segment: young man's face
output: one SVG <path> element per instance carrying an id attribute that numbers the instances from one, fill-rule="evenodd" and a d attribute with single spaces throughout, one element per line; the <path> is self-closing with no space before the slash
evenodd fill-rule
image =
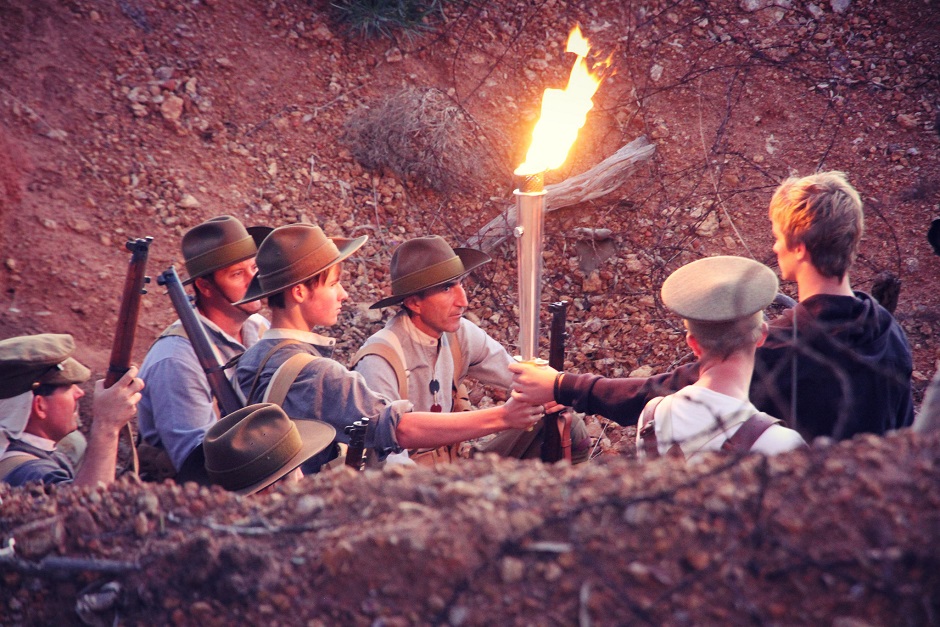
<path id="1" fill-rule="evenodd" d="M 340 265 L 338 264 L 329 269 L 325 281 L 312 283 L 312 288 L 306 288 L 307 296 L 301 305 L 301 309 L 305 320 L 310 327 L 319 326 L 331 326 L 336 323 L 342 308 L 342 302 L 348 298 L 348 294 L 340 282 Z"/>
<path id="2" fill-rule="evenodd" d="M 210 283 L 214 286 L 215 290 L 222 298 L 230 303 L 234 303 L 244 297 L 251 281 L 257 272 L 257 266 L 254 258 L 231 265 L 216 271 L 211 276 Z M 237 308 L 248 314 L 258 313 L 262 307 L 261 299 L 237 306 Z"/>
<path id="3" fill-rule="evenodd" d="M 40 397 L 41 405 L 45 413 L 45 419 L 42 424 L 45 435 L 49 440 L 58 441 L 78 428 L 78 414 L 79 400 L 85 393 L 77 384 L 67 385 L 57 386 L 51 394 Z"/>
<path id="4" fill-rule="evenodd" d="M 795 268 L 797 259 L 795 250 L 788 247 L 786 240 L 777 223 L 773 221 L 772 229 L 775 239 L 773 250 L 777 257 L 781 280 L 796 280 Z"/>
<path id="5" fill-rule="evenodd" d="M 438 338 L 445 332 L 457 332 L 461 319 L 468 306 L 468 298 L 461 279 L 425 291 L 422 296 L 412 296 L 405 300 L 406 307 L 412 312 L 411 319 L 418 328 L 429 335 Z"/>

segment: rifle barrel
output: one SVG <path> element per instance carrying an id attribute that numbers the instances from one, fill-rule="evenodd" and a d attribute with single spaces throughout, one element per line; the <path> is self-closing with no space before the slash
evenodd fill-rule
<path id="1" fill-rule="evenodd" d="M 211 341 L 202 323 L 198 318 L 184 289 L 174 266 L 170 266 L 158 279 L 158 284 L 166 286 L 171 301 L 208 381 L 213 394 L 218 402 L 220 413 L 224 416 L 242 408 L 242 401 L 234 389 L 230 380 L 225 375 L 223 367 L 219 362 L 212 347 Z"/>
<path id="2" fill-rule="evenodd" d="M 132 253 L 125 279 L 114 339 L 112 345 L 108 369 L 105 375 L 104 387 L 108 388 L 114 385 L 124 374 L 129 369 L 130 365 L 142 294 L 146 293 L 144 286 L 150 279 L 144 275 L 152 237 L 148 236 L 126 242 L 125 246 Z"/>

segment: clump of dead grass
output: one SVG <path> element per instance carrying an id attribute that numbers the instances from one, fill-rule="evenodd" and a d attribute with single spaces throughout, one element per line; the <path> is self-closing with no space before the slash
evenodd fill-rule
<path id="1" fill-rule="evenodd" d="M 474 148 L 472 125 L 465 113 L 443 92 L 434 88 L 409 87 L 353 113 L 345 125 L 344 141 L 358 162 L 370 170 L 389 169 L 402 179 L 409 179 L 440 192 L 470 188 L 484 178 L 485 158 Z"/>

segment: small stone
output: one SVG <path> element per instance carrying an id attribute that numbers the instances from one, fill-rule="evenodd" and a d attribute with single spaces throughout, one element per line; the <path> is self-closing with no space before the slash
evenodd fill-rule
<path id="1" fill-rule="evenodd" d="M 833 11 L 838 14 L 841 14 L 847 11 L 851 3 L 851 0 L 831 0 L 831 7 Z"/>
<path id="2" fill-rule="evenodd" d="M 919 125 L 917 118 L 913 115 L 907 114 L 901 114 L 897 116 L 897 122 L 901 127 L 909 130 L 916 129 Z"/>
<path id="3" fill-rule="evenodd" d="M 149 523 L 146 514 L 139 511 L 134 520 L 134 528 L 135 534 L 139 537 L 145 537 L 149 531 Z"/>
<path id="4" fill-rule="evenodd" d="M 325 23 L 320 23 L 312 32 L 312 36 L 316 39 L 322 41 L 329 41 L 333 39 L 333 34 L 329 28 Z"/>
<path id="5" fill-rule="evenodd" d="M 160 106 L 161 114 L 165 120 L 172 122 L 178 121 L 182 115 L 184 103 L 183 99 L 171 93 Z"/>
<path id="6" fill-rule="evenodd" d="M 198 208 L 202 204 L 192 195 L 187 193 L 182 195 L 181 199 L 176 203 L 180 207 L 186 209 Z"/>
<path id="7" fill-rule="evenodd" d="M 603 291 L 603 282 L 600 277 L 598 272 L 594 271 L 587 276 L 582 283 L 582 290 L 586 293 L 597 293 Z"/>
<path id="8" fill-rule="evenodd" d="M 400 63 L 403 59 L 403 55 L 401 50 L 397 47 L 393 47 L 386 51 L 385 56 L 387 63 Z"/>
<path id="9" fill-rule="evenodd" d="M 89 220 L 82 218 L 77 218 L 69 222 L 69 227 L 73 230 L 78 233 L 84 233 L 89 231 L 93 228 Z"/>
<path id="10" fill-rule="evenodd" d="M 522 560 L 514 557 L 505 557 L 502 561 L 500 567 L 502 582 L 506 584 L 512 584 L 517 583 L 522 580 L 526 566 Z"/>

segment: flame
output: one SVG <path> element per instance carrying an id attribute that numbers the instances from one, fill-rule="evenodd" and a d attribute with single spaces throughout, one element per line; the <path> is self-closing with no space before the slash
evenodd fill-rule
<path id="1" fill-rule="evenodd" d="M 586 58 L 590 50 L 590 44 L 581 34 L 580 28 L 576 24 L 569 36 L 566 51 L 577 55 L 569 77 L 568 85 L 564 90 L 549 88 L 544 90 L 540 116 L 534 128 L 532 140 L 524 162 L 515 171 L 516 175 L 530 175 L 561 166 L 585 122 L 587 114 L 593 107 L 592 98 L 602 80 L 599 74 L 592 74 L 587 65 Z"/>

